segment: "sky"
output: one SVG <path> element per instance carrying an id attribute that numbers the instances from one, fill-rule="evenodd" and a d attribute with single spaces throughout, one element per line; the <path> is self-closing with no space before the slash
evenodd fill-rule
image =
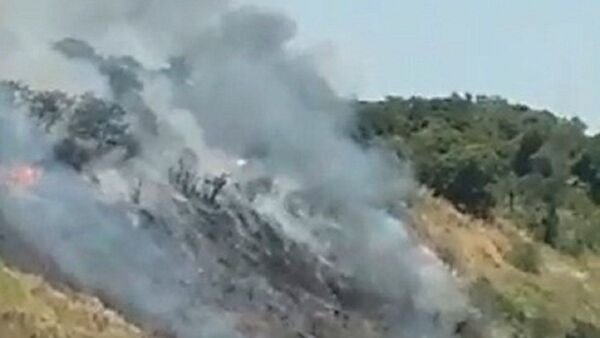
<path id="1" fill-rule="evenodd" d="M 428 96 L 445 95 L 455 92 L 469 92 L 475 94 L 501 95 L 514 102 L 520 102 L 568 116 L 580 116 L 593 130 L 600 131 L 600 0 L 451 0 L 238 0 L 243 2 L 279 10 L 293 18 L 298 23 L 298 36 L 293 44 L 315 53 L 321 61 L 324 72 L 341 94 L 371 99 L 394 95 L 419 95 Z"/>

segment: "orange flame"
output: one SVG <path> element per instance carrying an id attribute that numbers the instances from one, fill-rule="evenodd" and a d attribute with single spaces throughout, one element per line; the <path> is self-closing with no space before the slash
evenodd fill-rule
<path id="1" fill-rule="evenodd" d="M 38 168 L 28 165 L 20 165 L 10 170 L 8 177 L 8 181 L 13 185 L 25 188 L 30 188 L 38 184 L 41 179 L 42 175 L 42 170 Z"/>

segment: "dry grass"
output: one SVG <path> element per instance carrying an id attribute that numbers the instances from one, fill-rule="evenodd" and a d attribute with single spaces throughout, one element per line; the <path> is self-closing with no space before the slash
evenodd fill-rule
<path id="1" fill-rule="evenodd" d="M 121 319 L 114 313 L 106 310 L 98 301 L 76 294 L 66 294 L 55 290 L 38 278 L 16 272 L 6 267 L 0 261 L 0 337 L 23 338 L 142 338 L 141 332 Z"/>
<path id="2" fill-rule="evenodd" d="M 443 259 L 459 272 L 467 284 L 473 287 L 480 287 L 483 280 L 493 292 L 486 298 L 498 298 L 490 301 L 495 303 L 493 311 L 500 312 L 491 316 L 505 319 L 504 324 L 516 327 L 527 337 L 564 337 L 566 332 L 572 329 L 577 320 L 600 327 L 600 257 L 590 254 L 575 258 L 558 252 L 538 242 L 533 241 L 509 222 L 502 220 L 487 221 L 477 220 L 460 213 L 447 202 L 433 197 L 427 193 L 423 193 L 415 207 L 414 220 L 414 227 L 417 233 L 435 249 Z M 535 271 L 530 271 L 514 260 L 524 260 L 527 265 L 536 264 Z M 531 257 L 515 257 L 515 252 L 520 255 L 536 254 L 535 261 L 528 262 Z M 523 246 L 527 246 L 527 250 L 523 251 Z"/>

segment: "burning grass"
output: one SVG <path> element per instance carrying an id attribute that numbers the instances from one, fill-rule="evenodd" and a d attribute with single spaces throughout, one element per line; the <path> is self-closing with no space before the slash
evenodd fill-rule
<path id="1" fill-rule="evenodd" d="M 35 186 L 39 183 L 43 176 L 43 171 L 41 168 L 28 164 L 17 164 L 0 170 L 0 178 L 3 185 L 13 188 L 18 188 L 29 189 Z"/>

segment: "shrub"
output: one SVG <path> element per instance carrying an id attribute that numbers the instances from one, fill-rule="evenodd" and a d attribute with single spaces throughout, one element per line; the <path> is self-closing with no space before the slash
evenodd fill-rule
<path id="1" fill-rule="evenodd" d="M 523 272 L 536 274 L 540 272 L 540 264 L 541 260 L 540 256 L 539 251 L 534 244 L 526 242 L 520 239 L 513 241 L 512 248 L 508 254 L 507 260 L 515 267 Z"/>

